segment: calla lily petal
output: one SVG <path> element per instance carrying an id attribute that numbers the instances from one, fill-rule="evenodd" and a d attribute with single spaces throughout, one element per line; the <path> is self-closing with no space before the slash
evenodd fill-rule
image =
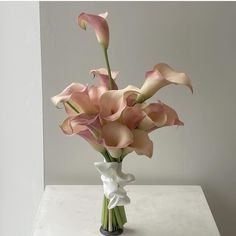
<path id="1" fill-rule="evenodd" d="M 155 66 L 153 70 L 146 73 L 145 77 L 145 81 L 143 85 L 140 90 L 142 95 L 138 97 L 137 102 L 142 102 L 151 97 L 161 88 L 170 84 L 176 84 L 185 85 L 190 88 L 191 91 L 193 91 L 191 81 L 188 76 L 184 73 L 181 73 L 177 72 L 168 65 L 164 63 L 160 63 Z"/>
<path id="2" fill-rule="evenodd" d="M 137 96 L 138 96 L 139 92 L 129 85 L 127 88 L 120 90 L 111 90 L 107 91 L 101 96 L 100 103 L 100 117 L 108 121 L 114 121 L 118 119 L 121 115 L 126 106 L 131 106 L 134 101 L 135 101 Z"/>
<path id="3" fill-rule="evenodd" d="M 153 143 L 150 139 L 147 132 L 143 130 L 135 129 L 132 131 L 134 138 L 133 144 L 129 145 L 129 148 L 131 148 L 139 155 L 145 155 L 151 158 L 153 154 Z"/>
<path id="4" fill-rule="evenodd" d="M 137 127 L 139 123 L 145 116 L 146 115 L 145 112 L 142 111 L 142 105 L 140 104 L 135 104 L 135 106 L 127 107 L 123 110 L 122 116 L 122 120 L 123 124 L 125 124 L 128 128 L 132 130 L 133 129 L 137 128 Z"/>
<path id="5" fill-rule="evenodd" d="M 174 109 L 167 105 L 163 103 L 164 112 L 165 112 L 167 116 L 167 120 L 165 126 L 169 126 L 176 125 L 183 126 L 184 124 L 181 120 L 180 121 L 177 113 Z"/>
<path id="6" fill-rule="evenodd" d="M 103 153 L 105 150 L 104 146 L 99 143 L 98 141 L 90 131 L 90 130 L 87 129 L 87 130 L 82 131 L 78 134 L 82 137 L 97 151 L 101 153 Z"/>
<path id="7" fill-rule="evenodd" d="M 72 135 L 77 134 L 85 130 L 87 130 L 87 127 L 83 125 L 79 125 L 73 126 L 71 123 L 72 118 L 70 117 L 68 117 L 60 126 L 60 127 L 62 130 L 64 134 L 68 135 Z"/>
<path id="8" fill-rule="evenodd" d="M 168 81 L 166 85 L 172 83 L 178 85 L 183 85 L 188 86 L 192 93 L 193 91 L 193 89 L 192 84 L 190 79 L 186 74 L 181 72 L 177 72 L 167 64 L 163 63 L 158 63 L 160 64 L 155 65 L 154 69 L 157 69 L 166 80 Z"/>
<path id="9" fill-rule="evenodd" d="M 79 113 L 83 113 L 84 112 L 90 114 L 96 114 L 98 111 L 96 106 L 94 106 L 89 96 L 88 86 L 83 85 L 78 83 L 73 83 L 70 85 L 64 90 L 59 94 L 51 98 L 51 99 L 54 104 L 54 105 L 58 106 L 59 103 L 63 103 L 67 112 L 69 116 L 73 116 Z"/>
<path id="10" fill-rule="evenodd" d="M 150 130 L 155 127 L 161 127 L 165 125 L 167 121 L 167 115 L 164 110 L 163 104 L 161 103 L 151 103 L 144 108 L 144 113 L 145 111 L 146 115 L 143 120 L 140 121 L 138 128 L 144 130 Z"/>
<path id="11" fill-rule="evenodd" d="M 76 117 L 68 117 L 60 126 L 64 134 L 69 135 L 74 135 L 76 134 L 80 136 L 90 143 L 91 146 L 96 150 L 100 152 L 106 151 L 105 150 L 104 146 L 99 143 L 98 141 L 98 137 L 94 134 L 94 130 L 91 126 L 96 127 L 95 117 L 90 117 L 90 120 L 89 120 L 88 116 L 86 120 L 86 115 L 82 114 Z"/>
<path id="12" fill-rule="evenodd" d="M 99 138 L 101 134 L 101 126 L 100 121 L 98 115 L 89 115 L 85 113 L 83 113 L 71 119 L 71 126 L 74 127 L 81 126 L 86 126 L 95 137 Z"/>
<path id="13" fill-rule="evenodd" d="M 121 156 L 122 151 L 121 153 L 121 149 L 126 147 L 130 145 L 133 141 L 133 135 L 131 131 L 124 125 L 120 124 L 122 123 L 115 122 L 111 122 L 106 124 L 102 127 L 102 137 L 104 145 L 109 151 L 109 148 L 112 152 L 112 156 L 116 158 Z"/>
<path id="14" fill-rule="evenodd" d="M 181 126 L 185 124 L 181 121 L 180 120 L 175 110 L 172 108 L 163 103 L 159 102 L 160 103 L 153 103 L 148 105 L 147 110 L 147 116 L 140 122 L 139 126 L 140 130 L 141 128 L 147 131 L 148 132 L 150 132 L 158 128 L 169 126 L 177 125 Z M 161 106 L 163 108 L 158 108 Z"/>
<path id="15" fill-rule="evenodd" d="M 55 96 L 51 98 L 52 103 L 56 106 L 58 106 L 59 103 L 68 101 L 70 100 L 73 93 L 82 93 L 86 91 L 87 87 L 87 86 L 84 85 L 79 83 L 72 83 L 72 84 L 66 87 L 62 92 Z"/>
<path id="16" fill-rule="evenodd" d="M 99 81 L 100 85 L 105 87 L 108 91 L 109 89 L 109 75 L 107 69 L 103 68 L 99 68 L 101 69 L 94 69 L 90 71 L 90 74 L 93 74 Z M 112 90 L 117 90 L 118 88 L 118 87 L 115 82 L 114 80 L 117 76 L 119 72 L 115 71 L 112 71 L 111 74 L 113 80 L 112 83 Z"/>
<path id="17" fill-rule="evenodd" d="M 88 92 L 90 100 L 94 107 L 96 107 L 96 110 L 99 111 L 100 107 L 99 109 L 100 103 L 100 98 L 105 91 L 107 91 L 107 89 L 106 88 L 102 86 L 97 86 L 93 85 L 88 88 Z"/>
<path id="18" fill-rule="evenodd" d="M 110 90 L 108 91 L 107 91 L 101 96 L 100 101 L 100 117 L 108 121 L 113 121 L 119 118 L 126 105 L 125 101 L 123 97 L 123 92 L 120 90 Z"/>
<path id="19" fill-rule="evenodd" d="M 107 13 L 102 14 L 98 15 L 87 14 L 85 13 L 81 13 L 78 17 L 78 23 L 81 28 L 86 30 L 87 24 L 90 24 L 91 26 L 94 30 L 97 37 L 98 42 L 106 49 L 108 48 L 109 42 L 109 28 L 107 22 L 104 18 L 106 18 L 107 14 Z"/>

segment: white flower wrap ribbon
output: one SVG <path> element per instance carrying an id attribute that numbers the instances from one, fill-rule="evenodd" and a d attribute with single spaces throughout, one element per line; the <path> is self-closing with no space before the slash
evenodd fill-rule
<path id="1" fill-rule="evenodd" d="M 111 209 L 116 207 L 117 206 L 122 206 L 126 205 L 130 203 L 130 199 L 127 194 L 127 193 L 124 188 L 124 186 L 131 182 L 133 182 L 135 179 L 134 175 L 130 174 L 126 174 L 122 172 L 121 167 L 122 169 L 122 163 L 114 162 L 95 162 L 94 164 L 97 169 L 100 173 L 101 175 L 101 179 L 103 183 L 103 187 L 105 196 L 109 199 L 108 209 Z"/>

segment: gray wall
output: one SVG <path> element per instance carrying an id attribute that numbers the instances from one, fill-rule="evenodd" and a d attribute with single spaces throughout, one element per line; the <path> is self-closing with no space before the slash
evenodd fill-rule
<path id="1" fill-rule="evenodd" d="M 195 91 L 193 96 L 186 88 L 172 86 L 165 88 L 154 97 L 176 108 L 185 124 L 183 128 L 164 128 L 150 135 L 155 144 L 154 156 L 152 160 L 132 154 L 124 161 L 124 169 L 134 174 L 137 179 L 136 184 L 197 184 L 202 186 L 221 233 L 225 236 L 236 235 L 236 190 L 235 186 L 236 172 L 236 145 L 235 141 L 236 135 L 235 119 L 236 115 L 236 95 L 235 91 L 236 83 L 235 73 L 236 65 L 236 3 L 214 3 L 200 2 L 196 3 L 138 2 L 99 2 L 47 3 L 43 2 L 41 7 L 42 58 L 43 62 L 44 122 L 45 157 L 45 184 L 100 184 L 100 178 L 92 163 L 101 160 L 101 156 L 97 153 L 83 140 L 78 137 L 65 137 L 57 126 L 65 116 L 63 110 L 56 110 L 50 102 L 50 97 L 56 94 L 71 82 L 92 83 L 92 78 L 87 74 L 90 69 L 104 66 L 104 62 L 102 52 L 97 42 L 93 31 L 89 28 L 86 33 L 77 27 L 76 16 L 82 11 L 94 13 L 109 11 L 108 18 L 111 36 L 109 51 L 112 68 L 120 71 L 118 82 L 121 87 L 131 84 L 139 86 L 143 83 L 144 73 L 152 68 L 157 62 L 167 62 L 178 70 L 187 72 L 192 79 Z"/>
<path id="2" fill-rule="evenodd" d="M 39 2 L 0 2 L 0 30 L 1 34 L 0 41 L 0 96 L 1 104 L 0 127 L 0 230 L 0 236 L 31 236 L 33 220 L 44 188 L 43 177 L 43 134 L 42 99 L 42 86 L 41 65 L 40 42 Z"/>

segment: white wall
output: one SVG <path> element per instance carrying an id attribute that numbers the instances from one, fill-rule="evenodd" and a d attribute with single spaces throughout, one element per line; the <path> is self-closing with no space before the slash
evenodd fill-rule
<path id="1" fill-rule="evenodd" d="M 81 137 L 65 137 L 57 126 L 65 117 L 63 110 L 56 110 L 50 102 L 50 97 L 56 94 L 71 82 L 92 83 L 92 77 L 87 74 L 90 69 L 104 66 L 103 55 L 92 30 L 88 27 L 87 33 L 77 27 L 76 16 L 83 11 L 92 13 L 109 12 L 108 21 L 110 26 L 111 36 L 109 51 L 112 68 L 120 71 L 118 82 L 121 88 L 130 83 L 139 86 L 143 83 L 144 73 L 152 68 L 158 62 L 167 62 L 178 70 L 187 72 L 192 79 L 195 91 L 193 97 L 186 88 L 173 86 L 163 89 L 155 98 L 159 99 L 176 108 L 186 126 L 178 128 L 164 128 L 153 134 L 152 138 L 155 144 L 154 156 L 152 160 L 132 154 L 124 162 L 125 169 L 135 174 L 138 184 L 200 184 L 203 188 L 222 235 L 227 236 L 235 235 L 236 229 L 236 190 L 235 186 L 236 172 L 236 128 L 235 124 L 236 110 L 235 102 L 236 98 L 236 78 L 235 74 L 236 62 L 236 26 L 236 3 L 180 2 L 175 3 L 165 2 L 69 2 L 51 3 L 42 2 L 41 7 L 41 18 L 43 70 L 45 161 L 45 170 L 46 184 L 97 184 L 101 182 L 99 176 L 92 163 L 102 159 Z"/>
<path id="2" fill-rule="evenodd" d="M 40 37 L 39 14 L 39 3 L 35 2 L 25 3 L 27 2 L 13 3 L 0 2 L 0 7 L 0 99 L 1 103 L 0 120 L 0 205 L 0 236 L 30 236 L 34 216 L 43 190 L 43 160 L 42 107 Z"/>

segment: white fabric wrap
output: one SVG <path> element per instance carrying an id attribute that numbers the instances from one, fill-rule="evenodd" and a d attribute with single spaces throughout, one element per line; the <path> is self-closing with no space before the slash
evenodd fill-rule
<path id="1" fill-rule="evenodd" d="M 130 174 L 126 174 L 122 172 L 121 167 L 122 169 L 122 163 L 114 162 L 95 162 L 94 164 L 99 172 L 100 172 L 103 183 L 104 192 L 105 196 L 109 199 L 109 202 L 108 209 L 111 209 L 117 206 L 122 206 L 130 203 L 130 199 L 127 195 L 127 193 L 124 188 L 124 186 L 131 182 L 133 182 L 135 179 L 134 175 Z"/>

